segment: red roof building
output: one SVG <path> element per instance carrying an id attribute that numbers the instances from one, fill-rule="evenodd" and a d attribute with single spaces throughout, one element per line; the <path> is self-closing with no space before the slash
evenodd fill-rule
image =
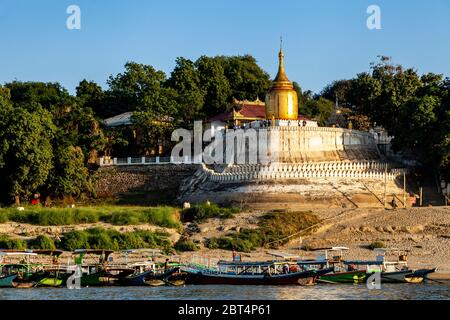
<path id="1" fill-rule="evenodd" d="M 224 122 L 235 125 L 240 125 L 257 120 L 266 120 L 266 116 L 265 103 L 258 99 L 254 101 L 247 101 L 249 100 L 240 101 L 235 99 L 233 102 L 231 111 L 219 114 L 209 119 L 210 122 L 218 122 L 216 121 Z M 298 119 L 301 120 L 310 120 L 299 114 Z"/>

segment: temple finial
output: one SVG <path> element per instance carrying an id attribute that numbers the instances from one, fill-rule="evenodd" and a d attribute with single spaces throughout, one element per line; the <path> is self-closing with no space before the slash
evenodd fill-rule
<path id="1" fill-rule="evenodd" d="M 280 52 L 282 52 L 282 43 L 283 41 L 282 36 L 280 36 Z"/>

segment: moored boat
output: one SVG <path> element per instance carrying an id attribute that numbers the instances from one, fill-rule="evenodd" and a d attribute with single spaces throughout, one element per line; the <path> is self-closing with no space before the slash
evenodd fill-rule
<path id="1" fill-rule="evenodd" d="M 17 278 L 17 274 L 9 274 L 11 275 L 6 275 L 0 276 L 0 288 L 6 288 L 13 287 L 13 283 L 16 278 Z"/>
<path id="2" fill-rule="evenodd" d="M 427 275 L 436 271 L 436 268 L 415 270 L 409 268 L 407 264 L 407 256 L 408 250 L 390 249 L 392 250 L 380 249 L 375 249 L 376 255 L 376 261 L 344 261 L 344 264 L 351 266 L 355 269 L 366 271 L 366 276 L 365 281 L 375 273 L 380 273 L 380 281 L 383 283 L 421 283 L 425 279 Z M 387 254 L 393 254 L 397 256 L 397 259 L 392 261 L 387 260 Z"/>
<path id="3" fill-rule="evenodd" d="M 238 285 L 313 285 L 321 275 L 332 271 L 332 269 L 314 270 L 316 269 L 294 272 L 290 272 L 285 268 L 286 262 L 224 262 L 222 261 L 218 263 L 218 269 L 198 269 L 186 267 L 181 268 L 187 273 L 186 280 L 186 284 L 215 284 Z"/>

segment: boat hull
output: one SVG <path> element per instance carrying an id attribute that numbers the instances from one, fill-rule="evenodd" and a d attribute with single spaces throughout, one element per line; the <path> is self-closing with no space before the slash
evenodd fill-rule
<path id="1" fill-rule="evenodd" d="M 8 275 L 0 277 L 0 288 L 9 288 L 13 287 L 13 281 L 17 278 L 17 274 L 11 274 L 13 275 Z"/>
<path id="2" fill-rule="evenodd" d="M 180 269 L 177 266 L 176 268 L 172 268 L 165 271 L 159 274 L 154 272 L 153 269 L 134 276 L 129 276 L 119 279 L 119 284 L 125 286 L 135 286 L 148 285 L 152 281 L 159 281 L 164 284 L 169 277 Z"/>
<path id="3" fill-rule="evenodd" d="M 307 271 L 284 274 L 270 275 L 266 274 L 262 275 L 244 275 L 222 274 L 207 273 L 200 271 L 196 273 L 188 273 L 185 282 L 187 284 L 202 284 L 206 285 L 210 284 L 221 285 L 311 285 L 315 284 L 319 276 L 315 271 Z"/>
<path id="4" fill-rule="evenodd" d="M 352 283 L 356 284 L 365 282 L 366 276 L 366 272 L 364 271 L 351 271 L 349 272 L 343 272 L 326 274 L 320 277 L 318 281 L 320 282 L 329 283 Z"/>

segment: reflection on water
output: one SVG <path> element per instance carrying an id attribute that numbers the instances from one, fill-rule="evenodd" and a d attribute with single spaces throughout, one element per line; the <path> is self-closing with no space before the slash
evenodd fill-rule
<path id="1" fill-rule="evenodd" d="M 309 287 L 293 286 L 230 286 L 220 285 L 169 287 L 117 287 L 85 288 L 78 290 L 71 290 L 63 288 L 8 289 L 0 289 L 0 300 L 56 300 L 60 299 L 69 300 L 177 300 L 189 299 L 202 300 L 214 299 L 225 300 L 246 300 L 250 299 L 261 300 L 276 300 L 343 299 L 347 300 L 370 299 L 413 299 L 417 300 L 434 299 L 441 299 L 450 300 L 450 285 L 442 284 L 384 284 L 381 290 L 368 290 L 365 285 L 318 285 Z"/>

